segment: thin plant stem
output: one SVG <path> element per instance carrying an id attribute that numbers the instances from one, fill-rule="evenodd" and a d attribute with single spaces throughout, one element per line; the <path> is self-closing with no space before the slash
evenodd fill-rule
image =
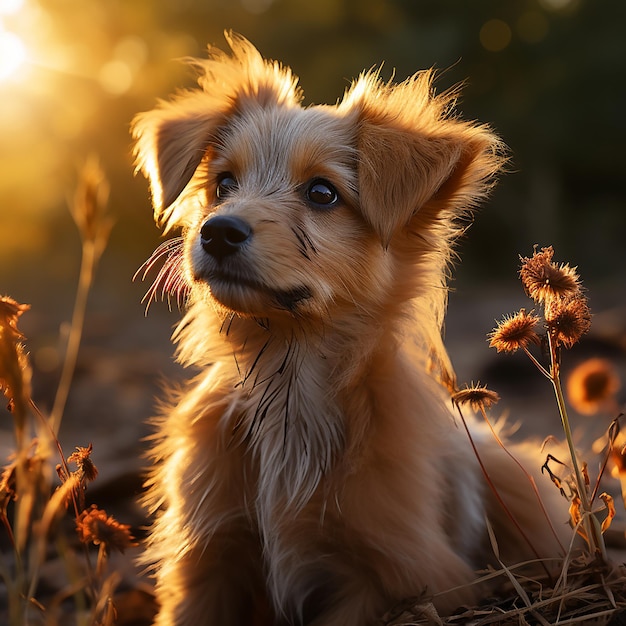
<path id="1" fill-rule="evenodd" d="M 528 472 L 517 458 L 513 455 L 500 438 L 494 427 L 491 423 L 483 406 L 481 406 L 480 411 L 484 420 L 487 424 L 492 435 L 500 447 L 507 455 L 519 468 L 523 473 L 530 484 L 535 496 L 542 511 L 544 517 L 553 535 L 564 554 L 565 549 L 561 542 L 543 502 L 534 479 Z"/>
<path id="2" fill-rule="evenodd" d="M 605 472 L 609 459 L 611 456 L 615 443 L 617 437 L 619 433 L 619 422 L 623 415 L 621 412 L 611 423 L 608 430 L 608 443 L 607 450 L 599 470 L 594 489 L 590 497 L 590 504 L 592 507 L 600 488 L 601 480 Z"/>
<path id="3" fill-rule="evenodd" d="M 526 346 L 521 346 L 525 353 L 528 357 L 542 374 L 551 381 L 552 377 L 550 373 L 534 356 Z"/>
<path id="4" fill-rule="evenodd" d="M 457 403 L 457 409 L 471 446 L 483 474 L 488 485 L 502 509 L 520 534 L 533 553 L 539 561 L 549 579 L 550 574 L 533 544 L 501 496 L 491 478 L 488 471 L 483 462 L 461 409 Z"/>
<path id="5" fill-rule="evenodd" d="M 88 580 L 92 592 L 95 596 L 95 575 L 91 561 L 88 548 L 86 544 L 82 543 L 82 550 L 86 565 Z M 56 446 L 61 463 L 62 470 L 66 480 L 71 474 L 63 451 L 58 437 L 52 432 L 47 434 L 54 442 Z M 32 399 L 30 403 L 33 410 L 45 428 L 51 431 L 52 427 L 49 421 L 46 419 Z M 70 493 L 72 503 L 76 522 L 78 522 L 80 515 L 75 489 L 72 489 Z"/>
<path id="6" fill-rule="evenodd" d="M 51 429 L 57 437 L 70 389 L 72 380 L 76 366 L 79 349 L 81 342 L 84 324 L 88 297 L 91 287 L 97 262 L 96 247 L 93 241 L 87 240 L 83 242 L 80 274 L 70 329 L 62 371 L 50 417 Z"/>
<path id="7" fill-rule="evenodd" d="M 604 563 L 608 560 L 606 549 L 598 520 L 592 512 L 585 479 L 579 465 L 570 424 L 560 380 L 560 367 L 558 357 L 558 349 L 551 332 L 547 332 L 550 351 L 551 363 L 550 378 L 555 394 L 565 436 L 569 451 L 574 472 L 574 476 L 583 511 L 583 525 L 589 546 L 593 553 L 599 555 Z"/>

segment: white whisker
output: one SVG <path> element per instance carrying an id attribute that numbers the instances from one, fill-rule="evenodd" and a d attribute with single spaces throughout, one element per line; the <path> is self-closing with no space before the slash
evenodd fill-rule
<path id="1" fill-rule="evenodd" d="M 148 274 L 162 263 L 153 282 L 142 299 L 142 303 L 146 303 L 146 314 L 153 302 L 159 299 L 163 301 L 167 300 L 169 306 L 171 309 L 171 296 L 175 296 L 178 308 L 182 308 L 188 294 L 189 286 L 184 274 L 184 257 L 183 253 L 184 241 L 182 237 L 177 237 L 168 240 L 159 245 L 147 260 L 142 264 L 133 277 L 133 280 L 137 279 L 146 280 Z"/>

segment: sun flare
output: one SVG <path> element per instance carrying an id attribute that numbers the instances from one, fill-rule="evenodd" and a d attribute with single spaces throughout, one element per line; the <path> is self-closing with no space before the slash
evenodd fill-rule
<path id="1" fill-rule="evenodd" d="M 8 31 L 0 32 L 0 81 L 6 80 L 13 76 L 19 69 L 26 59 L 26 48 L 20 37 L 14 33 Z"/>

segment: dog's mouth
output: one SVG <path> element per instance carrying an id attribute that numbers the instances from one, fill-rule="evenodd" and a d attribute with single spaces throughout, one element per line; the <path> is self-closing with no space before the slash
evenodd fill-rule
<path id="1" fill-rule="evenodd" d="M 311 289 L 305 285 L 287 289 L 276 289 L 252 278 L 229 272 L 213 270 L 204 275 L 194 277 L 198 280 L 208 284 L 213 297 L 226 307 L 243 312 L 250 307 L 252 303 L 260 298 L 271 307 L 294 313 L 302 303 L 313 297 Z"/>

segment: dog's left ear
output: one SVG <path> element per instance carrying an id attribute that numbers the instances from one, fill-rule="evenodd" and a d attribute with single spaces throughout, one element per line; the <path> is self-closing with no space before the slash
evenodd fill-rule
<path id="1" fill-rule="evenodd" d="M 366 74 L 355 83 L 339 107 L 357 118 L 358 167 L 360 206 L 364 217 L 379 236 L 383 245 L 388 247 L 397 231 L 409 223 L 415 214 L 426 207 L 433 212 L 439 207 L 453 213 L 459 213 L 472 207 L 491 187 L 495 173 L 503 166 L 502 143 L 487 127 L 459 120 L 450 116 L 454 94 L 432 95 L 432 72 L 422 72 L 398 85 L 381 83 L 376 74 Z"/>

